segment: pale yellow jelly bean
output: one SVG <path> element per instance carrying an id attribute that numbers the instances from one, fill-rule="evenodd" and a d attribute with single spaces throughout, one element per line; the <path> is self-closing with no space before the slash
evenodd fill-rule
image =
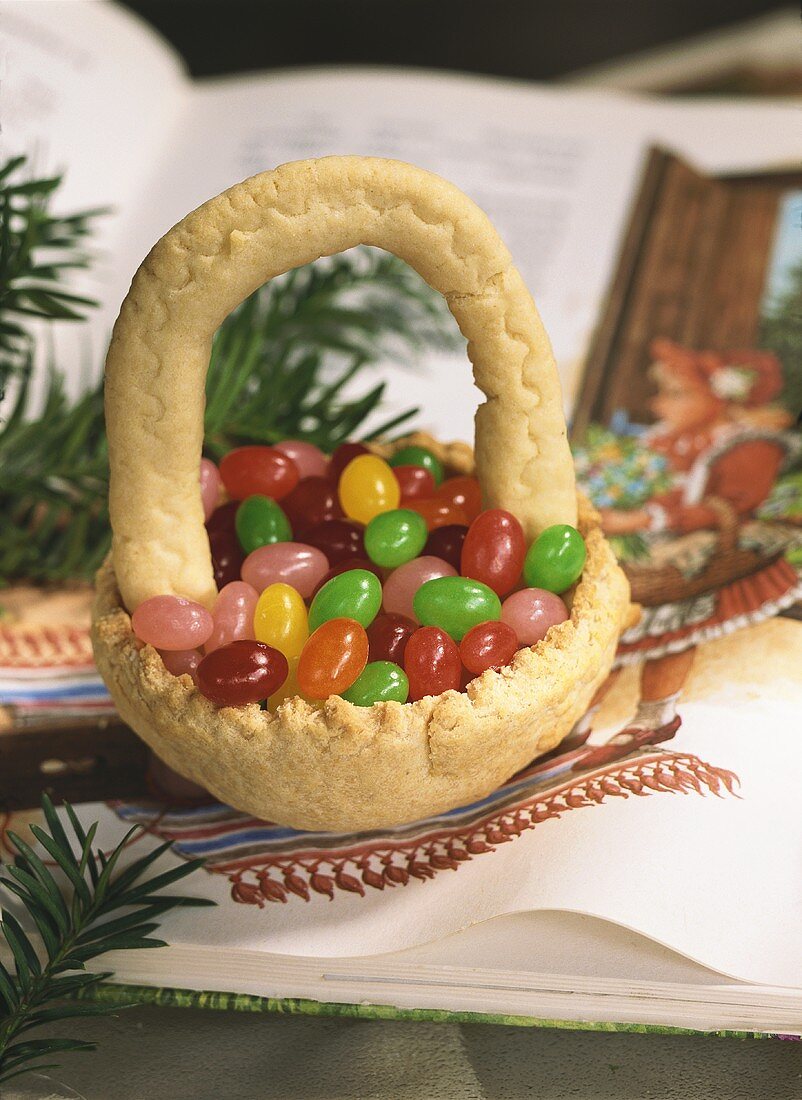
<path id="1" fill-rule="evenodd" d="M 254 629 L 256 640 L 270 645 L 283 654 L 290 662 L 299 656 L 307 640 L 309 633 L 307 610 L 303 599 L 296 589 L 287 584 L 279 582 L 267 587 L 260 595 L 254 615 Z"/>
<path id="2" fill-rule="evenodd" d="M 305 698 L 300 689 L 297 680 L 298 657 L 289 661 L 289 673 L 284 683 L 267 701 L 268 710 L 273 713 L 283 702 L 294 697 Z"/>
<path id="3" fill-rule="evenodd" d="M 400 501 L 400 485 L 391 467 L 382 459 L 372 454 L 364 454 L 356 457 L 346 466 L 339 480 L 338 490 L 341 507 L 348 517 L 366 524 L 377 515 L 398 508 Z"/>

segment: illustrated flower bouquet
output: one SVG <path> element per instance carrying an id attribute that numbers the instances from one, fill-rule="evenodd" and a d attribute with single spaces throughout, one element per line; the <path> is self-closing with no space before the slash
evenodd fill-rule
<path id="1" fill-rule="evenodd" d="M 603 426 L 594 424 L 589 426 L 582 443 L 573 447 L 575 465 L 578 481 L 598 509 L 612 508 L 626 510 L 640 508 L 655 496 L 669 490 L 672 485 L 672 475 L 665 457 L 644 447 L 637 437 L 618 434 Z M 640 534 L 612 536 L 610 540 L 620 560 L 628 561 L 642 559 L 649 556 L 647 540 Z"/>

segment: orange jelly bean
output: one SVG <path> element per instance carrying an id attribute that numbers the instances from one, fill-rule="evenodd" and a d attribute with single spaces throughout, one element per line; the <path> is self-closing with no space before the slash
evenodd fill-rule
<path id="1" fill-rule="evenodd" d="M 405 503 L 405 507 L 420 514 L 426 522 L 428 530 L 431 531 L 443 526 L 458 524 L 466 525 L 468 520 L 462 507 L 455 504 L 450 501 L 436 497 L 420 500 L 416 498 Z"/>
<path id="2" fill-rule="evenodd" d="M 297 682 L 301 692 L 310 699 L 323 700 L 334 694 L 340 694 L 352 685 L 363 671 L 368 661 L 369 643 L 365 628 L 355 620 L 344 618 L 335 618 L 325 622 L 312 633 L 303 649 L 297 666 Z"/>
<path id="3" fill-rule="evenodd" d="M 452 504 L 462 509 L 469 524 L 475 519 L 482 509 L 482 497 L 480 485 L 476 478 L 468 476 L 454 476 L 443 481 L 436 491 L 436 498 Z"/>

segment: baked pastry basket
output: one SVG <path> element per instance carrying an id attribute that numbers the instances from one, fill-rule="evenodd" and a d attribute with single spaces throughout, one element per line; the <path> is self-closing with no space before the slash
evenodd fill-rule
<path id="1" fill-rule="evenodd" d="M 489 219 L 458 188 L 427 172 L 399 162 L 364 157 L 331 157 L 292 163 L 248 179 L 199 207 L 160 239 L 136 274 L 115 326 L 106 366 L 106 404 L 111 472 L 112 553 L 98 574 L 93 626 L 95 658 L 122 717 L 168 765 L 232 806 L 263 818 L 305 830 L 367 830 L 412 821 L 479 799 L 568 735 L 610 670 L 620 632 L 629 614 L 629 587 L 588 503 L 577 497 L 555 362 L 535 305 Z M 197 479 L 203 438 L 204 381 L 212 337 L 228 313 L 264 282 L 293 268 L 360 244 L 378 246 L 404 259 L 443 296 L 466 338 L 477 384 L 487 398 L 476 415 L 475 468 L 488 506 L 506 508 L 518 517 L 529 540 L 554 522 L 575 524 L 586 539 L 587 559 L 580 581 L 566 596 L 571 617 L 499 672 L 487 671 L 469 684 L 466 692 L 450 691 L 410 703 L 384 702 L 361 708 L 336 695 L 318 704 L 291 697 L 272 714 L 257 705 L 220 709 L 198 692 L 190 677 L 169 674 L 157 651 L 135 639 L 129 614 L 149 596 L 173 593 L 212 606 L 216 593 Z M 469 447 L 426 440 L 448 470 L 467 474 L 475 464 Z"/>

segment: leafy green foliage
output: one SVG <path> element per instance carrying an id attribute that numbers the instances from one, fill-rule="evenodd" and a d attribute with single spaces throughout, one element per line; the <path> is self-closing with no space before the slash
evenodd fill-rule
<path id="1" fill-rule="evenodd" d="M 797 418 L 802 414 L 802 261 L 790 271 L 786 288 L 770 302 L 764 310 L 759 331 L 758 345 L 774 352 L 782 364 L 785 383 L 781 399 L 786 408 Z"/>
<path id="2" fill-rule="evenodd" d="M 146 877 L 153 863 L 171 847 L 167 842 L 118 873 L 120 857 L 139 827 L 134 827 L 109 855 L 93 846 L 97 825 L 85 831 L 69 803 L 64 807 L 69 823 L 69 836 L 47 795 L 43 795 L 42 806 L 47 828 L 31 825 L 31 832 L 68 883 L 63 892 L 51 870 L 28 843 L 12 831 L 8 836 L 17 853 L 13 864 L 0 868 L 0 888 L 18 899 L 39 936 L 40 948 L 8 909 L 0 910 L 0 930 L 13 960 L 9 967 L 0 962 L 0 1084 L 29 1071 L 55 1067 L 48 1059 L 57 1054 L 95 1049 L 92 1043 L 66 1038 L 20 1038 L 38 1027 L 79 1016 L 101 1015 L 109 1012 L 108 1006 L 77 1001 L 69 998 L 111 975 L 86 971 L 86 963 L 110 951 L 161 947 L 165 942 L 153 936 L 161 916 L 175 907 L 213 905 L 209 900 L 158 893 L 193 872 L 202 861 L 189 861 L 152 877 Z"/>
<path id="3" fill-rule="evenodd" d="M 82 320 L 88 308 L 96 304 L 93 300 L 70 293 L 63 285 L 66 272 L 88 267 L 90 260 L 82 245 L 91 232 L 93 220 L 103 211 L 93 210 L 61 217 L 52 213 L 49 204 L 63 177 L 29 178 L 25 170 L 26 156 L 17 156 L 7 160 L 0 168 L 0 397 L 11 373 L 24 364 L 33 346 L 30 321 L 36 319 L 75 321 Z"/>
<path id="4" fill-rule="evenodd" d="M 345 439 L 360 435 L 363 421 L 381 405 L 386 387 L 380 381 L 354 395 L 354 388 L 383 356 L 411 358 L 427 347 L 454 345 L 456 332 L 442 300 L 405 264 L 383 252 L 358 250 L 295 271 L 262 287 L 225 321 L 215 336 L 207 381 L 206 452 L 216 459 L 233 447 L 251 443 L 271 443 L 290 436 L 310 440 L 329 452 Z M 19 387 L 0 426 L 0 510 L 6 521 L 0 528 L 0 578 L 45 582 L 92 577 L 109 548 L 107 504 L 108 472 L 102 390 L 99 385 L 71 401 L 58 372 L 51 370 L 44 406 L 37 412 L 30 391 L 30 355 Z M 415 414 L 413 409 L 377 425 L 370 437 L 389 434 Z"/>

